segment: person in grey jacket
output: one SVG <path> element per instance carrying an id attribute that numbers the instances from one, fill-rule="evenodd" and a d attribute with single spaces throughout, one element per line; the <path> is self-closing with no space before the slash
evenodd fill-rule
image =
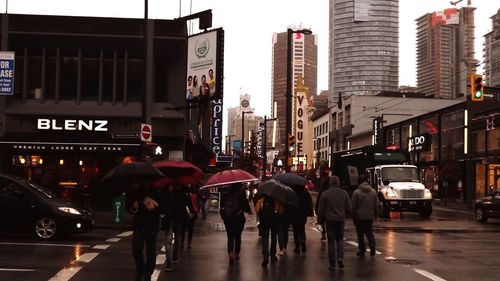
<path id="1" fill-rule="evenodd" d="M 344 247 L 343 243 L 346 213 L 351 212 L 351 202 L 348 193 L 339 187 L 339 178 L 336 176 L 331 176 L 329 179 L 330 188 L 323 192 L 319 202 L 318 213 L 318 224 L 320 225 L 326 222 L 328 244 L 329 264 L 329 270 L 334 270 L 337 263 L 339 268 L 343 268 Z"/>
<path id="2" fill-rule="evenodd" d="M 366 235 L 370 249 L 370 255 L 374 256 L 376 252 L 376 245 L 372 229 L 373 224 L 373 220 L 378 218 L 378 201 L 376 192 L 367 181 L 366 176 L 362 175 L 358 177 L 359 187 L 352 193 L 352 199 L 353 219 L 357 234 L 358 244 L 358 251 L 356 254 L 359 256 L 364 256 L 366 249 L 364 237 Z"/>

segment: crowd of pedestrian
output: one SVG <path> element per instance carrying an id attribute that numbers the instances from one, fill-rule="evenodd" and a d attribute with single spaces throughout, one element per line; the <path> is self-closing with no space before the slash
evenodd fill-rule
<path id="1" fill-rule="evenodd" d="M 164 231 L 165 261 L 164 271 L 173 271 L 173 264 L 178 262 L 178 252 L 186 246 L 191 250 L 195 223 L 200 213 L 203 220 L 207 218 L 207 207 L 209 199 L 209 192 L 196 186 L 184 186 L 174 182 L 162 189 L 153 188 L 151 183 L 143 182 L 132 187 L 126 195 L 126 210 L 133 215 L 133 234 L 132 245 L 133 255 L 136 265 L 136 280 L 150 280 L 156 263 L 156 247 L 157 235 L 160 230 Z M 240 260 L 241 238 L 246 220 L 245 213 L 252 214 L 249 201 L 252 201 L 257 218 L 262 250 L 262 267 L 278 260 L 278 256 L 286 254 L 288 243 L 290 226 L 293 232 L 294 254 L 305 254 L 307 250 L 307 240 L 305 228 L 308 218 L 314 216 L 312 199 L 306 185 L 290 185 L 297 200 L 292 204 L 288 204 L 262 193 L 258 193 L 250 198 L 247 193 L 247 186 L 240 183 L 234 183 L 220 190 L 220 216 L 224 223 L 227 236 L 227 249 L 230 266 L 236 263 Z M 327 240 L 329 269 L 344 268 L 344 232 L 346 219 L 352 215 L 357 235 L 358 245 L 357 256 L 364 256 L 367 249 L 364 239 L 366 235 L 371 257 L 376 254 L 376 244 L 372 229 L 373 223 L 378 218 L 377 209 L 378 204 L 376 193 L 363 175 L 358 178 L 359 186 L 350 197 L 346 191 L 340 187 L 339 177 L 331 176 L 321 182 L 316 204 L 317 225 L 322 234 L 321 240 Z M 144 246 L 146 251 L 144 260 Z"/>

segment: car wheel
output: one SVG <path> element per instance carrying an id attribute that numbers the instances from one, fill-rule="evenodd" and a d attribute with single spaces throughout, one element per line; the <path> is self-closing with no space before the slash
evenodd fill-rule
<path id="1" fill-rule="evenodd" d="M 422 218 L 429 218 L 431 216 L 432 212 L 432 206 L 431 204 L 427 204 L 423 206 L 422 209 L 419 210 L 419 214 L 421 217 Z"/>
<path id="2" fill-rule="evenodd" d="M 482 223 L 486 223 L 488 218 L 486 213 L 483 209 L 479 207 L 480 208 L 476 208 L 475 213 L 475 217 L 478 222 Z"/>
<path id="3" fill-rule="evenodd" d="M 45 239 L 49 239 L 54 238 L 57 232 L 57 225 L 56 221 L 52 218 L 48 217 L 41 217 L 36 221 L 35 226 L 35 232 L 38 238 Z"/>
<path id="4" fill-rule="evenodd" d="M 385 199 L 381 198 L 379 200 L 379 217 L 382 218 L 389 218 L 390 216 L 390 208 L 387 201 Z"/>

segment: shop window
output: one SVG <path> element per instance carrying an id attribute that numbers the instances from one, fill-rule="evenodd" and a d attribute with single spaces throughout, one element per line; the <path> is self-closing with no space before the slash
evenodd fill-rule
<path id="1" fill-rule="evenodd" d="M 438 159 L 437 150 L 438 152 L 438 134 L 439 130 L 438 123 L 438 118 L 436 117 L 425 119 L 426 120 L 421 120 L 419 126 L 419 134 L 423 134 L 427 133 L 431 135 L 432 141 L 430 151 L 424 151 L 419 153 L 419 160 L 425 162 L 433 161 Z M 416 133 L 412 135 L 417 135 Z"/>

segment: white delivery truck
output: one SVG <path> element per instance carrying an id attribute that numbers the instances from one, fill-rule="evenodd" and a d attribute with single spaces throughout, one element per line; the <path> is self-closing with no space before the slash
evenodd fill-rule
<path id="1" fill-rule="evenodd" d="M 400 150 L 389 150 L 381 147 L 371 146 L 366 146 L 361 148 L 338 152 L 333 154 L 332 172 L 340 178 L 342 186 L 351 194 L 357 188 L 359 175 L 363 174 L 367 176 L 372 187 L 377 191 L 379 202 L 379 213 L 380 217 L 385 218 L 389 217 L 390 211 L 401 211 L 418 212 L 422 218 L 428 218 L 432 213 L 432 197 L 431 193 L 420 181 L 417 167 L 409 164 L 409 156 L 408 152 Z"/>

